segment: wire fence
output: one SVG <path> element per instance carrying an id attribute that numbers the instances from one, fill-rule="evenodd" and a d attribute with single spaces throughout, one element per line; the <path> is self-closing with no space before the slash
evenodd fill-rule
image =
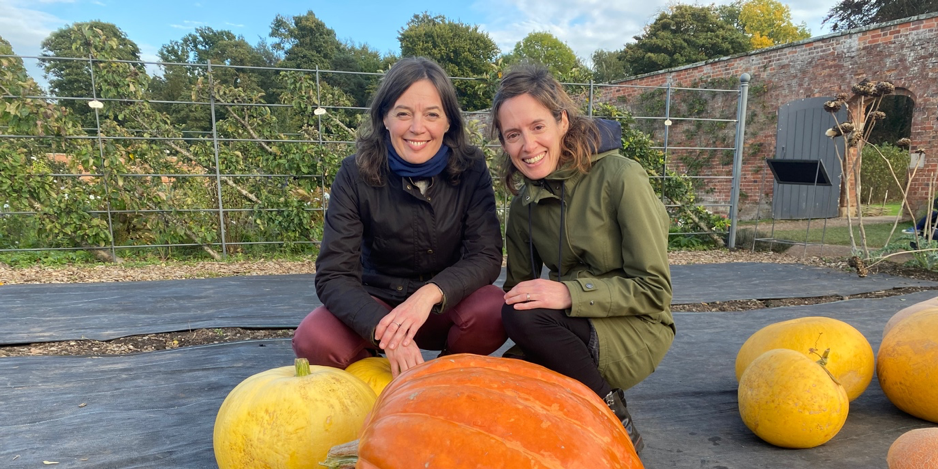
<path id="1" fill-rule="evenodd" d="M 9 93 L 10 86 L 0 87 L 0 102 L 14 118 L 0 121 L 0 156 L 12 182 L 0 186 L 0 252 L 70 250 L 96 250 L 116 259 L 122 250 L 155 249 L 166 255 L 176 250 L 203 251 L 216 258 L 239 252 L 265 252 L 272 249 L 302 250 L 319 243 L 330 183 L 341 159 L 354 153 L 355 131 L 367 121 L 367 100 L 383 74 L 218 64 L 171 63 L 0 55 L 25 62 L 36 61 L 49 73 L 51 91 L 25 86 L 22 93 Z M 718 237 L 734 244 L 748 81 L 746 75 L 737 87 L 728 89 L 636 86 L 592 83 L 563 83 L 588 116 L 620 120 L 626 128 L 643 131 L 651 140 L 649 148 L 658 152 L 660 170 L 648 171 L 674 221 L 685 225 L 671 237 Z M 462 101 L 471 141 L 485 149 L 493 170 L 501 148 L 488 131 L 488 110 Z M 682 213 L 694 215 L 669 190 L 689 182 L 695 205 L 728 218 L 726 227 L 693 226 Z M 463 101 L 495 86 L 484 79 L 452 77 Z M 36 125 L 24 125 L 15 118 L 29 108 L 38 114 Z M 504 222 L 509 195 L 498 186 L 500 219 Z"/>

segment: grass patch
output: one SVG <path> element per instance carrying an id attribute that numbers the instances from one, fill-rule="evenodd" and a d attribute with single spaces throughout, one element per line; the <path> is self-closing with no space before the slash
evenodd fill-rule
<path id="1" fill-rule="evenodd" d="M 850 246 L 850 230 L 846 227 L 830 227 L 824 228 L 823 222 L 816 222 L 811 225 L 810 230 L 803 229 L 795 230 L 776 230 L 772 237 L 779 240 L 786 240 L 798 243 L 819 243 Z M 880 248 L 885 247 L 893 226 L 893 223 L 884 223 L 872 224 L 864 223 L 864 230 L 866 234 L 867 244 L 870 248 Z M 913 225 L 907 222 L 899 224 L 892 236 L 891 242 L 907 236 L 900 231 Z M 854 225 L 852 228 L 855 241 L 858 247 L 862 245 L 859 226 Z"/>

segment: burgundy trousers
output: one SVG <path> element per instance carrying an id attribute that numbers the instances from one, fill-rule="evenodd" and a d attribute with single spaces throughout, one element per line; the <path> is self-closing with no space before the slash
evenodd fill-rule
<path id="1" fill-rule="evenodd" d="M 457 305 L 440 314 L 430 314 L 427 320 L 415 335 L 414 340 L 422 350 L 442 350 L 449 354 L 458 353 L 469 353 L 488 355 L 505 343 L 507 336 L 502 325 L 501 310 L 504 300 L 504 291 L 493 285 L 487 285 L 475 291 Z M 336 367 L 344 369 L 350 364 L 373 355 L 376 348 L 370 341 L 361 337 L 321 305 L 304 318 L 295 331 L 292 342 L 296 357 L 308 359 L 310 364 Z M 382 301 L 375 299 L 390 311 L 391 307 Z"/>

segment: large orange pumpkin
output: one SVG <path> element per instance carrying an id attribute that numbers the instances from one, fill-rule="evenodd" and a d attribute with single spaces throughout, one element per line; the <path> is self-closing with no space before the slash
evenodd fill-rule
<path id="1" fill-rule="evenodd" d="M 481 467 L 583 469 L 608 468 L 643 468 L 621 423 L 598 396 L 581 383 L 540 366 L 519 360 L 464 354 L 456 354 L 429 361 L 402 374 L 384 390 L 366 422 L 360 440 L 358 469 L 396 469 L 426 467 L 445 469 Z"/>

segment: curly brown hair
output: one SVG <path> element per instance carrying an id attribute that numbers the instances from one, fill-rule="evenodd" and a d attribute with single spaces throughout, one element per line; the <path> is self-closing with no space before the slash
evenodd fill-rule
<path id="1" fill-rule="evenodd" d="M 385 136 L 387 132 L 383 120 L 403 93 L 413 84 L 421 80 L 427 80 L 431 82 L 439 94 L 450 129 L 444 134 L 443 141 L 451 150 L 447 166 L 444 170 L 443 174 L 448 182 L 454 185 L 458 184 L 460 175 L 471 166 L 473 161 L 484 157 L 480 149 L 468 143 L 464 122 L 453 85 L 446 73 L 437 63 L 422 57 L 410 57 L 398 61 L 383 77 L 370 105 L 369 119 L 362 127 L 356 140 L 356 163 L 365 182 L 373 186 L 382 186 L 389 171 Z"/>
<path id="2" fill-rule="evenodd" d="M 582 115 L 573 101 L 560 84 L 544 66 L 530 64 L 522 64 L 512 68 L 503 76 L 493 101 L 491 112 L 493 134 L 504 144 L 499 116 L 499 110 L 507 100 L 521 95 L 528 94 L 549 110 L 558 123 L 566 113 L 570 126 L 562 139 L 558 167 L 573 167 L 586 174 L 591 168 L 591 156 L 596 153 L 600 143 L 600 134 L 593 120 Z M 506 186 L 513 194 L 517 194 L 518 185 L 515 177 L 519 170 L 512 164 L 508 154 L 503 152 L 501 167 L 502 178 Z"/>

